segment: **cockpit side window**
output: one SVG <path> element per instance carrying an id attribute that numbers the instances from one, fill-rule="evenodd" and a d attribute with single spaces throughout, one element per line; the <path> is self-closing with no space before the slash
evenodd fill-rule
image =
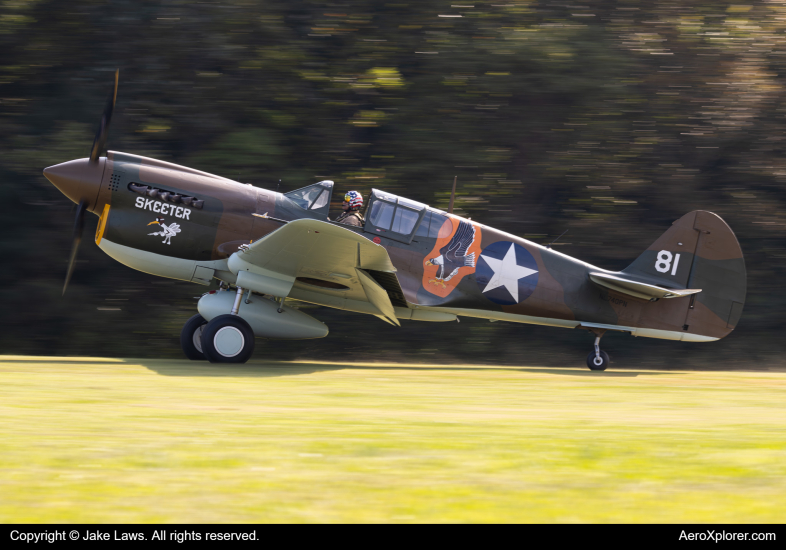
<path id="1" fill-rule="evenodd" d="M 396 211 L 391 230 L 398 233 L 407 235 L 413 231 L 420 216 L 419 212 L 404 207 L 400 204 Z"/>
<path id="2" fill-rule="evenodd" d="M 416 232 L 416 236 L 428 237 L 429 233 L 429 225 L 432 215 L 431 211 L 427 211 L 425 214 L 423 219 Z"/>
<path id="3" fill-rule="evenodd" d="M 448 218 L 440 214 L 436 211 L 429 209 L 426 213 L 416 233 L 417 236 L 435 238 L 439 238 L 439 233 L 445 222 Z"/>
<path id="4" fill-rule="evenodd" d="M 373 204 L 369 220 L 372 224 L 378 228 L 388 230 L 390 229 L 392 219 L 395 208 L 395 205 L 382 200 L 378 200 Z"/>
<path id="5" fill-rule="evenodd" d="M 434 238 L 438 238 L 441 229 L 448 218 L 434 211 L 432 214 L 429 230 L 428 236 Z"/>

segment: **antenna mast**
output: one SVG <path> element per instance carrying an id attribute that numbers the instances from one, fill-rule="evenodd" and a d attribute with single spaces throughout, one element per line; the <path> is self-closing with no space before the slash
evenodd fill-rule
<path id="1" fill-rule="evenodd" d="M 546 246 L 547 249 L 551 249 L 551 246 L 556 243 L 556 241 L 567 233 L 569 229 L 566 229 L 565 231 L 556 238 L 550 243 L 547 245 Z"/>
<path id="2" fill-rule="evenodd" d="M 452 188 L 451 196 L 448 208 L 448 213 L 451 214 L 453 213 L 453 209 L 455 196 L 456 188 L 457 176 L 454 176 L 454 180 Z"/>

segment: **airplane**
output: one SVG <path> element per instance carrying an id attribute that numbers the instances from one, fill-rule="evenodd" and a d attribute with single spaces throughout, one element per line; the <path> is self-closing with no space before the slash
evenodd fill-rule
<path id="1" fill-rule="evenodd" d="M 608 353 L 600 349 L 600 338 L 610 330 L 637 336 L 691 342 L 709 342 L 728 336 L 740 319 L 746 295 L 746 269 L 740 246 L 731 228 L 716 214 L 699 210 L 683 215 L 630 265 L 621 271 L 605 270 L 536 243 L 452 213 L 455 182 L 448 212 L 377 189 L 371 190 L 362 227 L 344 225 L 328 219 L 334 183 L 326 179 L 283 194 L 173 163 L 104 149 L 117 95 L 118 71 L 110 94 L 89 157 L 44 168 L 44 176 L 77 206 L 73 242 L 63 292 L 71 279 L 87 211 L 99 216 L 94 242 L 109 256 L 132 268 L 150 274 L 209 286 L 216 279 L 220 288 L 204 293 L 197 305 L 198 313 L 185 322 L 180 340 L 186 358 L 221 363 L 244 363 L 253 355 L 255 337 L 294 339 L 324 338 L 329 328 L 310 315 L 284 303 L 287 299 L 371 315 L 398 327 L 402 321 L 447 322 L 467 317 L 586 330 L 596 337 L 585 364 L 593 371 L 604 371 L 609 365 Z"/>

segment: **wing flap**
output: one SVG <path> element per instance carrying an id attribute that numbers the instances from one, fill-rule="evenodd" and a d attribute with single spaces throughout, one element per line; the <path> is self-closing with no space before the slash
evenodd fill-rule
<path id="1" fill-rule="evenodd" d="M 614 275 L 594 272 L 589 274 L 590 279 L 596 284 L 609 289 L 631 296 L 652 301 L 663 298 L 677 298 L 687 296 L 701 292 L 701 289 L 670 289 L 655 285 L 641 282 L 631 279 Z"/>
<path id="2" fill-rule="evenodd" d="M 394 307 L 392 304 L 387 291 L 368 274 L 363 269 L 356 269 L 358 277 L 368 299 L 384 316 L 392 324 L 399 326 L 401 325 L 397 319 Z"/>
<path id="3" fill-rule="evenodd" d="M 356 232 L 330 223 L 312 219 L 301 219 L 290 222 L 259 240 L 238 250 L 230 256 L 227 262 L 230 270 L 238 276 L 238 284 L 244 283 L 253 290 L 281 297 L 288 296 L 292 291 L 298 277 L 307 281 L 317 279 L 338 283 L 348 289 L 343 291 L 309 284 L 296 287 L 311 294 L 324 294 L 328 301 L 359 300 L 370 303 L 369 308 L 375 315 L 384 317 L 389 322 L 398 325 L 394 308 L 387 291 L 368 274 L 366 270 L 393 273 L 397 272 L 385 248 L 374 243 Z"/>

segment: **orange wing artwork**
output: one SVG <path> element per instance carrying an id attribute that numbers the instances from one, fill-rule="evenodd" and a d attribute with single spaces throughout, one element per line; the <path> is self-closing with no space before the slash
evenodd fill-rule
<path id="1" fill-rule="evenodd" d="M 476 264 L 481 252 L 481 228 L 468 221 L 450 217 L 444 223 L 439 232 L 435 246 L 431 253 L 424 258 L 424 272 L 422 282 L 424 289 L 431 293 L 440 297 L 447 297 L 463 278 L 467 275 L 475 272 Z"/>

